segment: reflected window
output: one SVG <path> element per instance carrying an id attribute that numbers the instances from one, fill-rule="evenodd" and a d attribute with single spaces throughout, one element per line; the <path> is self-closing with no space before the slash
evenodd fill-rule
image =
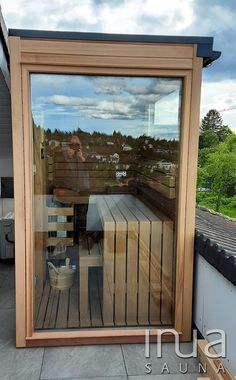
<path id="1" fill-rule="evenodd" d="M 173 325 L 175 254 L 174 246 L 176 226 L 176 217 L 182 80 L 177 78 L 127 77 L 42 74 L 31 74 L 31 97 L 34 163 L 34 262 L 36 283 L 35 288 L 35 329 L 78 328 L 165 325 Z"/>

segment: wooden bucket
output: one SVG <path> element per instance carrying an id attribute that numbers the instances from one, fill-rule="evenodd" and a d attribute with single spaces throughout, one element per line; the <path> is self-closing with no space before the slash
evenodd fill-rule
<path id="1" fill-rule="evenodd" d="M 66 290 L 71 288 L 73 284 L 74 274 L 74 270 L 70 264 L 69 266 L 70 260 L 71 259 L 67 258 L 66 257 L 65 266 L 57 267 L 54 266 L 53 263 L 49 262 L 48 263 L 49 272 L 50 286 L 58 290 Z"/>

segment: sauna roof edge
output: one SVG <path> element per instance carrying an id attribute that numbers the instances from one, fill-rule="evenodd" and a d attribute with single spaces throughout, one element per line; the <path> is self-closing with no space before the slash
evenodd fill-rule
<path id="1" fill-rule="evenodd" d="M 176 44 L 197 44 L 197 56 L 203 58 L 203 66 L 206 67 L 220 57 L 221 52 L 213 50 L 213 44 L 214 40 L 213 37 L 191 36 L 180 36 L 158 35 L 149 35 L 127 34 L 113 34 L 86 32 L 57 31 L 36 30 L 21 29 L 9 29 L 9 36 L 16 36 L 22 38 L 38 39 L 73 40 L 103 41 L 106 42 L 126 42 L 149 43 Z"/>

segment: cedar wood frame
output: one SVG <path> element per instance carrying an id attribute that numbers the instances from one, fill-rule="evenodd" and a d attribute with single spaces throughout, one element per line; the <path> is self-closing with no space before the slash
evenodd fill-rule
<path id="1" fill-rule="evenodd" d="M 10 58 L 11 80 L 14 179 L 15 191 L 15 238 L 16 244 L 15 251 L 16 273 L 16 347 L 57 345 L 95 344 L 144 342 L 145 332 L 144 328 L 131 329 L 127 328 L 67 331 L 60 331 L 34 332 L 33 325 L 33 254 L 32 179 L 33 175 L 32 160 L 32 138 L 30 104 L 30 73 L 47 73 L 146 76 L 163 76 L 183 78 L 182 112 L 181 127 L 179 182 L 177 221 L 175 300 L 175 313 L 173 330 L 179 333 L 181 342 L 191 340 L 192 312 L 193 255 L 194 247 L 196 170 L 197 166 L 201 77 L 203 58 L 197 57 L 197 44 L 172 44 L 136 42 L 124 42 L 36 39 L 10 36 Z M 155 339 L 156 329 L 150 328 L 150 341 Z M 170 333 L 163 336 L 166 341 L 172 341 L 174 336 Z"/>

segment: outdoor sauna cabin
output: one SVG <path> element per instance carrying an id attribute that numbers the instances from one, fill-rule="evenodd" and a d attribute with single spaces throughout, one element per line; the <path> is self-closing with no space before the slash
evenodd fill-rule
<path id="1" fill-rule="evenodd" d="M 150 329 L 150 339 L 154 339 L 158 329 L 168 328 L 179 333 L 181 341 L 191 340 L 193 256 L 197 156 L 201 79 L 201 69 L 219 57 L 219 53 L 212 51 L 213 38 L 91 34 L 83 33 L 9 30 L 14 160 L 16 267 L 16 302 L 17 346 L 134 342 L 144 341 L 145 330 Z M 166 340 L 174 339 L 170 332 L 164 336 Z"/>

